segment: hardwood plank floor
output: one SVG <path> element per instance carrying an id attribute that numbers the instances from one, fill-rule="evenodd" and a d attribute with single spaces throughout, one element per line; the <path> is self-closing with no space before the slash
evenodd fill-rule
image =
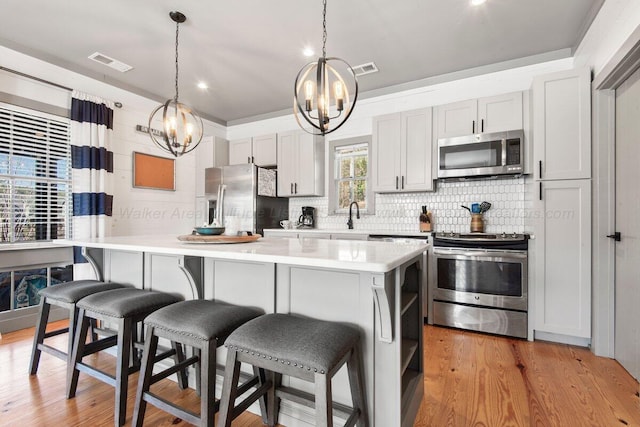
<path id="1" fill-rule="evenodd" d="M 640 426 L 640 402 L 638 383 L 614 360 L 594 356 L 588 349 L 543 342 L 530 342 L 425 325 L 425 394 L 415 427 L 508 426 Z M 81 373 L 76 399 L 65 399 L 65 363 L 47 354 L 43 354 L 38 375 L 30 377 L 27 371 L 34 329 L 32 328 L 1 335 L 0 344 L 0 426 L 113 426 L 113 407 L 114 393 L 113 388 Z M 199 399 L 192 390 L 180 391 L 172 381 L 165 380 L 155 386 L 154 391 L 197 412 L 199 408 Z M 188 424 L 149 405 L 144 426 L 180 426 Z M 233 423 L 234 427 L 262 427 L 261 418 L 246 412 Z M 106 370 L 114 369 L 114 358 L 109 355 L 93 355 L 91 361 Z M 130 380 L 127 426 L 131 423 L 134 394 L 138 378 L 136 373 Z M 67 340 L 64 335 L 49 340 L 63 348 Z M 51 326 L 58 327 L 65 322 L 56 322 Z"/>
<path id="2" fill-rule="evenodd" d="M 588 349 L 539 341 L 531 342 L 445 328 L 424 326 L 425 350 L 425 395 L 415 425 L 416 427 L 433 426 L 546 426 L 580 427 L 585 426 L 640 426 L 640 403 L 638 383 L 614 360 L 595 356 Z"/>

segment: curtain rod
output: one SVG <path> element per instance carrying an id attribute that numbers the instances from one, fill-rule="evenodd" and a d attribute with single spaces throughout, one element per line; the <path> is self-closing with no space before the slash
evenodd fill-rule
<path id="1" fill-rule="evenodd" d="M 41 82 L 47 84 L 51 85 L 55 87 L 69 91 L 72 91 L 73 89 L 67 87 L 53 82 L 36 77 L 11 69 L 1 66 L 0 65 L 0 70 L 4 70 L 11 73 L 24 77 Z"/>
<path id="2" fill-rule="evenodd" d="M 73 91 L 73 89 L 47 80 L 26 74 L 6 67 L 0 66 L 0 70 L 2 70 L 24 77 L 43 83 L 65 90 L 71 92 Z M 118 108 L 122 108 L 122 102 L 114 102 L 114 106 Z"/>

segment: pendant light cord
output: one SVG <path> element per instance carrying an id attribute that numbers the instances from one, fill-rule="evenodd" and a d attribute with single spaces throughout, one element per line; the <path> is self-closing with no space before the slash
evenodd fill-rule
<path id="1" fill-rule="evenodd" d="M 176 22 L 176 31 L 175 52 L 175 67 L 176 71 L 175 78 L 175 96 L 174 100 L 177 105 L 178 101 L 178 50 L 179 28 L 179 22 Z"/>
<path id="2" fill-rule="evenodd" d="M 326 42 L 327 38 L 326 21 L 326 15 L 327 1 L 323 0 L 323 43 L 322 54 L 323 58 L 326 58 Z"/>

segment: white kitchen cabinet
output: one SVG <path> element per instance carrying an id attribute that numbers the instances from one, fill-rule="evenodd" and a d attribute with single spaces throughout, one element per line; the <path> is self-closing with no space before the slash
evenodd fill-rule
<path id="1" fill-rule="evenodd" d="M 253 137 L 245 138 L 229 141 L 229 165 L 249 163 L 253 163 L 259 166 L 273 166 L 277 164 L 277 133 Z"/>
<path id="2" fill-rule="evenodd" d="M 534 203 L 534 232 L 535 238 L 530 242 L 535 253 L 534 262 L 533 283 L 529 284 L 530 293 L 534 294 L 534 329 L 539 338 L 538 332 L 556 334 L 570 337 L 588 339 L 591 335 L 591 180 L 536 181 L 537 192 Z M 572 342 L 560 339 L 559 341 Z"/>
<path id="3" fill-rule="evenodd" d="M 523 129 L 523 112 L 522 91 L 489 97 L 467 100 L 435 107 L 435 114 L 437 126 L 436 138 L 446 138 L 473 134 L 478 133 Z"/>
<path id="4" fill-rule="evenodd" d="M 196 180 L 195 187 L 196 197 L 203 197 L 205 194 L 205 169 L 212 167 L 220 167 L 228 164 L 229 151 L 228 140 L 217 136 L 208 136 L 203 138 L 199 145 L 195 148 L 196 160 Z"/>
<path id="5" fill-rule="evenodd" d="M 279 133 L 277 155 L 278 183 L 278 196 L 285 197 L 308 196 L 324 196 L 324 160 L 325 156 L 323 138 L 309 134 L 301 130 Z"/>
<path id="6" fill-rule="evenodd" d="M 433 191 L 432 168 L 432 108 L 416 110 L 379 116 L 373 119 L 372 160 L 371 168 L 373 192 L 408 192 Z"/>
<path id="7" fill-rule="evenodd" d="M 585 68 L 576 70 L 569 70 L 536 77 L 533 82 L 533 128 L 534 176 L 538 179 L 548 180 L 567 179 L 585 179 L 591 177 L 591 131 L 590 70 Z"/>

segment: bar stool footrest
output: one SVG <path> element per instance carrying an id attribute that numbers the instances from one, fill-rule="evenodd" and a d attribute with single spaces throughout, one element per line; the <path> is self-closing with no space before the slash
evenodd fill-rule
<path id="1" fill-rule="evenodd" d="M 150 385 L 154 384 L 163 379 L 184 369 L 197 362 L 199 358 L 197 356 L 193 356 L 160 372 L 152 376 L 150 381 Z M 157 358 L 154 363 L 158 361 Z"/>
<path id="2" fill-rule="evenodd" d="M 45 331 L 44 338 L 45 339 L 66 333 L 68 333 L 69 329 L 70 328 L 66 327 L 64 328 L 63 328 L 46 332 Z"/>
<path id="3" fill-rule="evenodd" d="M 42 351 L 59 358 L 63 360 L 67 360 L 67 353 L 63 351 L 45 344 L 38 344 L 37 346 L 38 350 Z"/>
<path id="4" fill-rule="evenodd" d="M 285 399 L 311 408 L 315 408 L 315 395 L 301 390 L 300 390 L 285 386 L 279 386 L 275 392 L 277 397 Z M 346 405 L 341 404 L 334 401 L 332 406 L 334 412 L 338 413 L 344 417 L 349 417 L 354 411 L 354 409 Z"/>
<path id="5" fill-rule="evenodd" d="M 232 417 L 235 419 L 243 412 L 252 404 L 265 394 L 271 386 L 271 383 L 268 381 L 258 388 L 239 404 L 233 408 L 233 413 Z M 252 385 L 246 385 L 249 383 L 245 383 L 238 387 L 238 396 L 240 396 L 246 392 Z M 258 377 L 253 377 L 255 378 L 249 382 L 255 382 L 254 384 L 258 382 Z"/>
<path id="6" fill-rule="evenodd" d="M 148 391 L 143 393 L 143 399 L 147 402 L 189 423 L 195 425 L 200 425 L 200 418 L 198 414 L 176 406 L 172 403 Z M 215 405 L 217 410 L 219 403 L 216 401 Z"/>
<path id="7" fill-rule="evenodd" d="M 116 383 L 116 377 L 106 372 L 82 362 L 78 362 L 76 365 L 76 369 L 81 372 L 85 373 L 114 387 L 115 387 Z"/>

